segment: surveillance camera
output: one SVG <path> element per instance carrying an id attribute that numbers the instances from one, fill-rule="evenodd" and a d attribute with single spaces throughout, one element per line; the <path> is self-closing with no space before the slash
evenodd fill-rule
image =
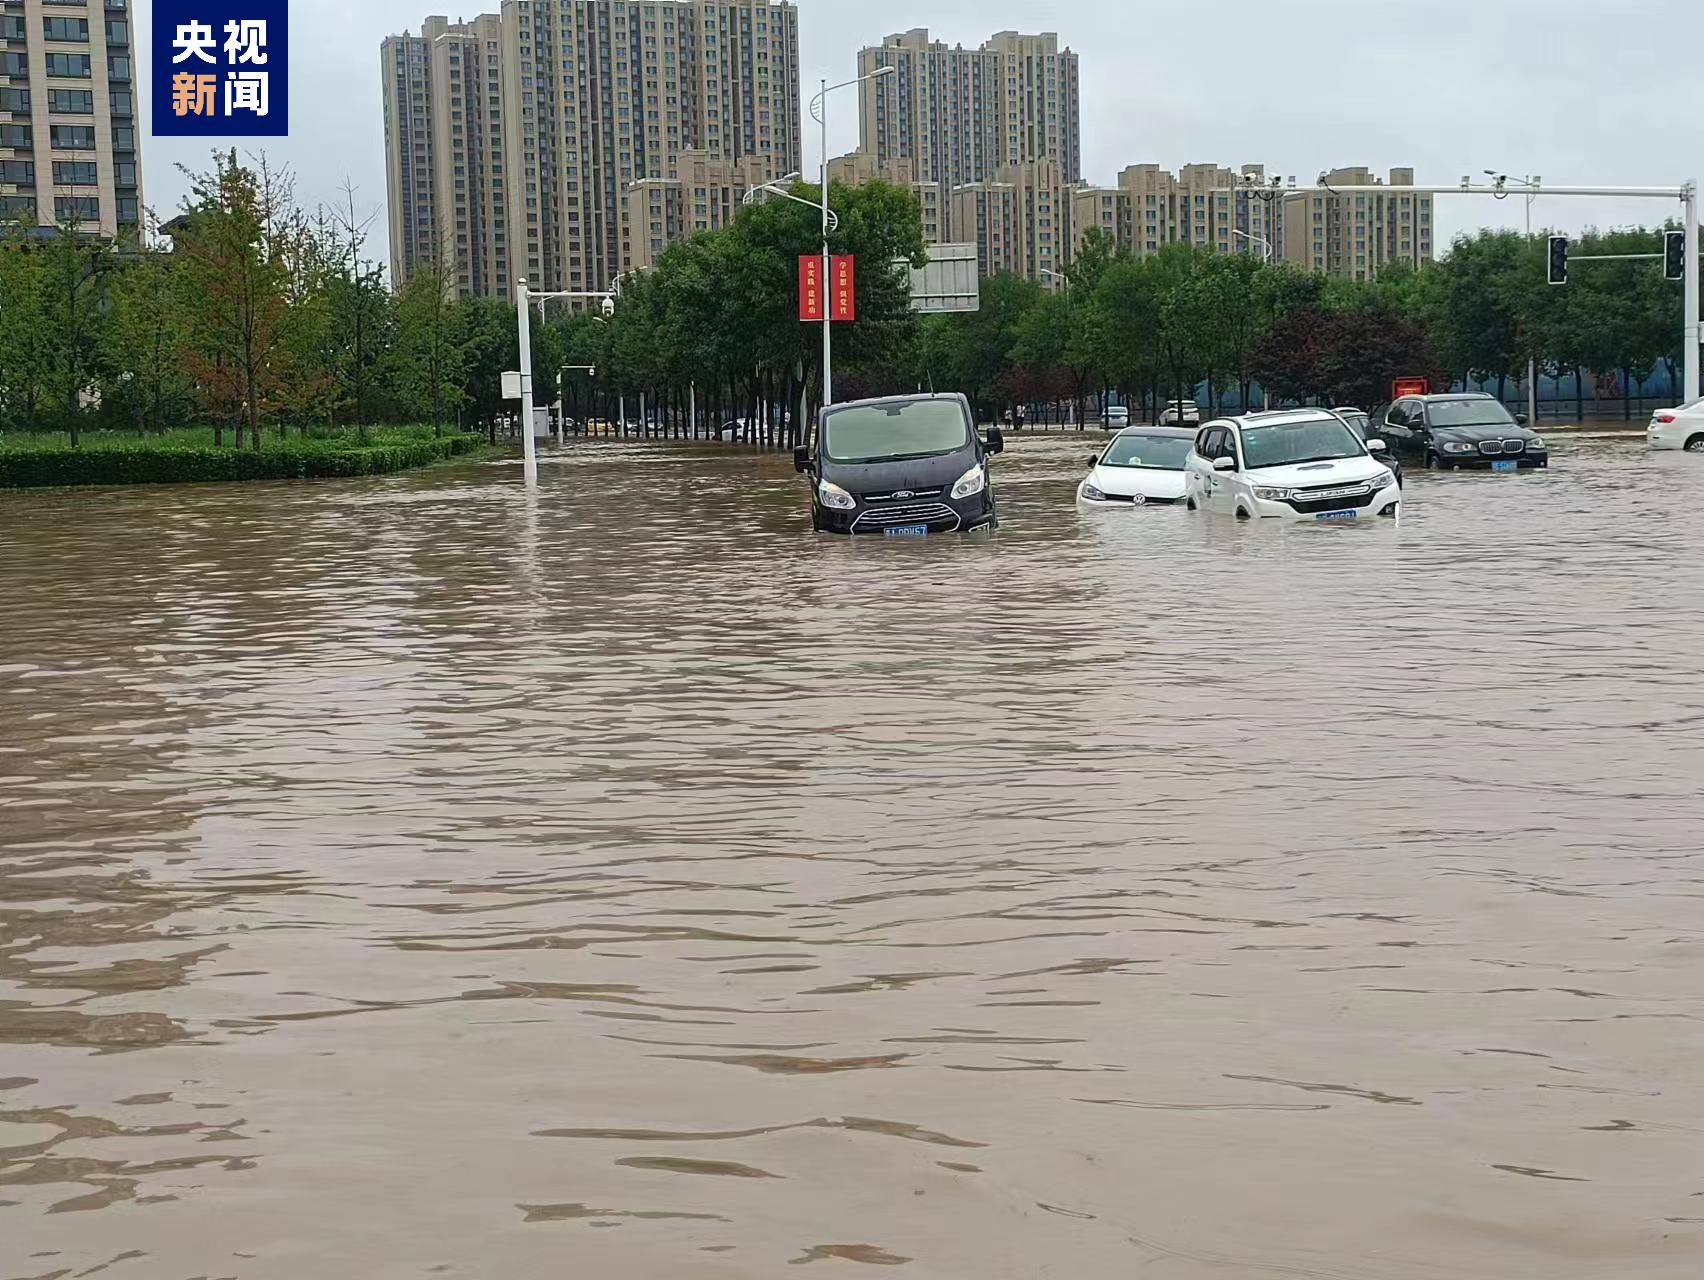
<path id="1" fill-rule="evenodd" d="M 605 317 L 612 317 L 615 311 L 615 304 L 613 298 L 607 297 L 602 300 L 601 307 L 602 312 Z"/>

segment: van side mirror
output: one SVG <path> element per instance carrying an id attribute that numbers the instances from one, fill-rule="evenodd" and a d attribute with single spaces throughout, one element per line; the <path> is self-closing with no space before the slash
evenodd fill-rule
<path id="1" fill-rule="evenodd" d="M 1002 431 L 997 427 L 993 427 L 988 430 L 985 446 L 988 454 L 998 454 L 1004 451 L 1004 439 Z"/>
<path id="2" fill-rule="evenodd" d="M 797 446 L 793 452 L 794 470 L 799 473 L 808 473 L 810 469 L 810 450 L 804 446 Z"/>
<path id="3" fill-rule="evenodd" d="M 1366 440 L 1365 445 L 1368 452 L 1372 454 L 1386 452 L 1388 447 L 1385 441 L 1379 438 L 1374 437 Z"/>
<path id="4" fill-rule="evenodd" d="M 1233 472 L 1236 468 L 1235 458 L 1220 456 L 1212 459 L 1212 469 L 1217 472 Z"/>

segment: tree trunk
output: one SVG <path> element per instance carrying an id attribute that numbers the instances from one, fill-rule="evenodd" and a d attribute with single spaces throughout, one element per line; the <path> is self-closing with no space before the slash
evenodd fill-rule
<path id="1" fill-rule="evenodd" d="M 1583 408 L 1583 368 L 1576 364 L 1574 371 L 1576 386 L 1576 421 L 1584 420 Z"/>

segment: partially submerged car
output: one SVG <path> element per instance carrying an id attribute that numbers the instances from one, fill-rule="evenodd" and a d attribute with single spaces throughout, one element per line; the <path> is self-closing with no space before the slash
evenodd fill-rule
<path id="1" fill-rule="evenodd" d="M 1364 441 L 1329 409 L 1299 409 L 1216 420 L 1202 428 L 1187 459 L 1185 502 L 1189 509 L 1231 515 L 1239 519 L 1284 518 L 1317 521 L 1353 520 L 1363 516 L 1396 518 L 1400 511 L 1402 492 L 1392 471 L 1371 455 L 1384 446 L 1379 439 Z"/>
<path id="2" fill-rule="evenodd" d="M 815 530 L 846 534 L 868 533 L 901 536 L 993 528 L 997 520 L 988 459 L 1004 449 L 1003 436 L 997 427 L 980 437 L 967 399 L 959 394 L 925 394 L 878 398 L 827 405 L 820 411 L 812 440 L 795 450 L 795 468 L 812 479 L 812 523 Z"/>
<path id="3" fill-rule="evenodd" d="M 1185 488 L 1185 465 L 1196 433 L 1181 428 L 1133 427 L 1121 431 L 1102 452 L 1091 456 L 1089 473 L 1078 487 L 1078 503 L 1088 507 L 1136 507 L 1174 504 L 1182 499 Z"/>

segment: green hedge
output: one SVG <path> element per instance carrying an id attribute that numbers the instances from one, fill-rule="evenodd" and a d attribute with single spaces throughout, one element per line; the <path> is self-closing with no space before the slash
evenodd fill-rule
<path id="1" fill-rule="evenodd" d="M 48 449 L 0 451 L 0 488 L 179 483 L 360 476 L 391 473 L 481 451 L 486 443 L 478 436 L 459 435 L 430 439 L 361 445 L 305 441 L 299 447 L 273 446 L 261 451 L 229 449 L 168 447 L 103 448 L 98 450 Z"/>

